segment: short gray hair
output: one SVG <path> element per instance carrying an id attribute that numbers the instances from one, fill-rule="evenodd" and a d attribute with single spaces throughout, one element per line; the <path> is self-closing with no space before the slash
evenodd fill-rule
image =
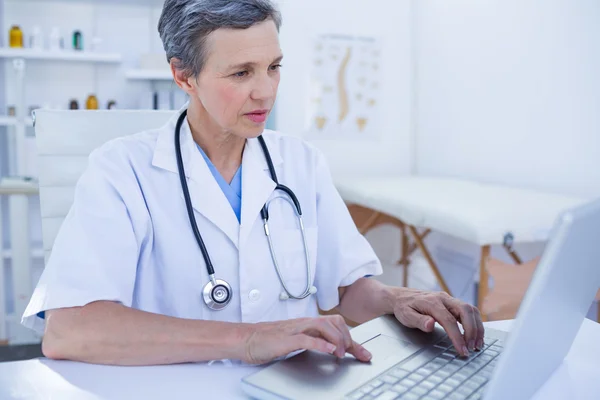
<path id="1" fill-rule="evenodd" d="M 198 76 L 206 61 L 207 53 L 206 41 L 209 34 L 219 28 L 246 29 L 256 24 L 269 19 L 273 20 L 279 32 L 282 20 L 281 14 L 271 0 L 166 0 L 158 24 L 158 29 L 168 61 L 174 58 L 179 60 L 175 65 L 177 69 L 183 70 L 190 76 Z"/>

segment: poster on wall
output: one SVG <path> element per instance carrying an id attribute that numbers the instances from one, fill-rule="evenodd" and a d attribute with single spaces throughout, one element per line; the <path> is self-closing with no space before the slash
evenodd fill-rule
<path id="1" fill-rule="evenodd" d="M 380 42 L 377 38 L 340 35 L 319 35 L 312 44 L 312 56 L 310 60 L 310 86 L 307 100 L 305 130 L 310 138 L 319 139 L 376 139 L 380 130 L 378 126 L 380 103 L 381 51 Z"/>

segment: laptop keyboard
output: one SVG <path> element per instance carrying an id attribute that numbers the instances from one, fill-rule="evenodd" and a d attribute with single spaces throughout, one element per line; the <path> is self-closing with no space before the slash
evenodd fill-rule
<path id="1" fill-rule="evenodd" d="M 442 399 L 455 400 L 477 400 L 482 398 L 484 387 L 490 378 L 503 347 L 500 341 L 494 340 L 486 341 L 483 349 L 478 352 L 472 352 L 468 358 L 460 357 L 447 337 L 433 347 L 441 353 L 415 369 L 410 370 L 402 367 L 403 362 L 387 371 L 346 396 L 347 399 L 358 400 L 438 400 Z"/>

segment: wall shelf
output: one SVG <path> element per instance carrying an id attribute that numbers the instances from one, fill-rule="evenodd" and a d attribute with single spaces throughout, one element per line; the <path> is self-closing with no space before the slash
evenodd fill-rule
<path id="1" fill-rule="evenodd" d="M 45 256 L 44 250 L 41 248 L 32 248 L 31 251 L 31 257 L 37 259 L 43 259 Z M 12 257 L 12 253 L 11 249 L 3 249 L 1 253 L 5 260 L 6 259 L 11 259 Z"/>
<path id="2" fill-rule="evenodd" d="M 0 116 L 0 127 L 5 126 L 16 126 L 18 122 L 16 117 L 6 116 Z M 28 126 L 32 127 L 33 125 L 33 118 L 29 117 L 25 119 L 25 124 Z"/>
<path id="3" fill-rule="evenodd" d="M 162 69 L 158 70 L 131 69 L 127 70 L 125 75 L 128 80 L 138 80 L 161 81 L 172 81 L 173 77 L 171 71 Z"/>
<path id="4" fill-rule="evenodd" d="M 59 51 L 53 51 L 22 48 L 0 48 L 0 58 L 11 59 L 39 60 L 44 61 L 59 61 L 78 62 L 101 63 L 120 63 L 122 59 L 121 55 L 116 53 L 98 53 L 86 51 L 63 50 Z"/>

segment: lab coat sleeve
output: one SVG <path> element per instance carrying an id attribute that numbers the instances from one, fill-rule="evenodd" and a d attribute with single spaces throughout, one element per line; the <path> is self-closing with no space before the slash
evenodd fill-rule
<path id="1" fill-rule="evenodd" d="M 103 300 L 118 302 L 131 307 L 136 275 L 137 262 L 147 226 L 144 221 L 144 205 L 134 173 L 122 149 L 105 146 L 90 155 L 88 166 L 76 185 L 73 204 L 58 233 L 50 256 L 22 319 L 22 324 L 40 333 L 44 330 L 45 320 L 37 314 L 47 310 L 85 305 L 91 302 Z"/>
<path id="2" fill-rule="evenodd" d="M 382 266 L 374 251 L 363 235 L 358 230 L 349 212 L 347 207 L 334 185 L 328 165 L 323 154 L 317 151 L 317 161 L 316 176 L 318 233 L 317 252 L 317 261 L 315 281 L 319 306 L 324 311 L 330 310 L 339 304 L 339 295 L 338 288 L 350 285 L 360 278 L 371 275 L 380 275 L 382 271 Z"/>

